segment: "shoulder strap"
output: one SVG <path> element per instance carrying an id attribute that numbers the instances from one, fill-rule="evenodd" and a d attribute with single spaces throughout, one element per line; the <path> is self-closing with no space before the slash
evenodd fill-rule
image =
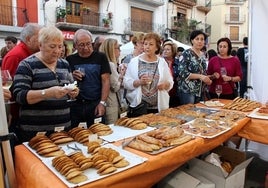
<path id="1" fill-rule="evenodd" d="M 152 79 L 154 79 L 158 66 L 159 62 L 159 58 L 158 60 L 155 68 Z M 150 90 L 153 82 L 151 82 L 149 87 L 149 91 Z"/>

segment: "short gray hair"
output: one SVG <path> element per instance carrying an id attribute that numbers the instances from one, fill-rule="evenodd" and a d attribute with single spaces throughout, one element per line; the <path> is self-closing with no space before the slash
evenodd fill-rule
<path id="1" fill-rule="evenodd" d="M 20 40 L 24 42 L 25 42 L 27 37 L 29 36 L 33 36 L 35 34 L 36 30 L 39 30 L 43 27 L 41 26 L 36 23 L 26 23 L 23 27 L 23 28 L 20 34 Z"/>
<path id="2" fill-rule="evenodd" d="M 73 40 L 74 44 L 76 44 L 78 36 L 78 35 L 83 34 L 88 34 L 86 35 L 90 36 L 91 40 L 93 39 L 92 34 L 90 31 L 84 29 L 80 29 L 75 32 Z"/>
<path id="3" fill-rule="evenodd" d="M 39 32 L 38 41 L 39 43 L 43 43 L 49 40 L 54 39 L 59 39 L 63 41 L 64 39 L 62 32 L 56 27 L 54 26 L 46 26 L 48 27 L 43 27 Z"/>

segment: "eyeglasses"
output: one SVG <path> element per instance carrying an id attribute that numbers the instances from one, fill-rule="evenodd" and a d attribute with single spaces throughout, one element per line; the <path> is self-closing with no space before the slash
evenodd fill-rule
<path id="1" fill-rule="evenodd" d="M 88 43 L 82 43 L 76 45 L 80 48 L 91 47 L 92 47 L 92 42 L 86 42 Z"/>

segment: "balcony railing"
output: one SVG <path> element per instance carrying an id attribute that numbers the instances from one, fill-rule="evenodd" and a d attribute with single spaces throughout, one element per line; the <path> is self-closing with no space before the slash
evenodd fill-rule
<path id="1" fill-rule="evenodd" d="M 129 34 L 130 34 L 134 31 L 139 31 L 147 33 L 150 32 L 155 32 L 161 35 L 163 35 L 165 29 L 165 25 L 163 24 L 159 24 L 151 22 L 141 21 L 136 20 L 132 18 L 128 18 L 124 20 L 125 24 L 125 26 L 124 33 Z"/>
<path id="2" fill-rule="evenodd" d="M 197 1 L 198 0 L 174 0 L 174 2 L 182 3 L 183 4 L 188 7 L 192 7 L 196 5 Z"/>
<path id="3" fill-rule="evenodd" d="M 206 13 L 207 14 L 211 9 L 211 0 L 198 0 L 197 3 L 197 9 Z"/>
<path id="4" fill-rule="evenodd" d="M 82 11 L 77 14 L 72 14 L 76 11 L 67 11 L 66 17 L 61 19 L 57 19 L 57 23 L 56 25 L 61 28 L 62 27 L 75 27 L 76 24 L 81 24 L 87 27 L 89 27 L 93 30 L 101 30 L 108 31 L 113 29 L 113 17 L 112 13 L 109 13 L 107 14 L 95 12 L 90 10 L 91 11 Z"/>
<path id="5" fill-rule="evenodd" d="M 225 3 L 228 4 L 242 4 L 247 0 L 225 0 Z"/>
<path id="6" fill-rule="evenodd" d="M 28 16 L 27 13 L 27 9 L 23 8 L 9 6 L 0 4 L 0 25 L 11 26 L 15 26 L 22 27 L 25 23 L 29 22 Z"/>
<path id="7" fill-rule="evenodd" d="M 225 17 L 225 23 L 236 24 L 241 24 L 245 22 L 246 20 L 246 15 L 238 14 L 226 14 Z"/>
<path id="8" fill-rule="evenodd" d="M 207 34 L 209 37 L 211 34 L 211 25 L 209 24 L 201 23 L 197 25 L 196 28 L 196 29 L 201 30 Z"/>
<path id="9" fill-rule="evenodd" d="M 137 2 L 144 3 L 144 4 L 152 6 L 156 6 L 156 7 L 164 5 L 164 0 L 133 0 L 131 1 Z"/>

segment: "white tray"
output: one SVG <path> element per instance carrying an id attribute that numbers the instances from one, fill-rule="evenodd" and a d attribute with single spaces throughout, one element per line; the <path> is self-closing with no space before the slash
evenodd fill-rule
<path id="1" fill-rule="evenodd" d="M 67 181 L 64 176 L 61 175 L 52 165 L 52 161 L 53 157 L 47 158 L 41 157 L 33 150 L 28 146 L 27 145 L 29 144 L 23 144 L 31 151 L 37 156 L 39 156 L 39 157 L 44 164 L 68 187 L 71 188 L 87 184 L 88 183 L 101 179 L 123 171 L 129 169 L 142 163 L 148 160 L 147 158 L 141 157 L 128 151 L 122 149 L 122 148 L 115 146 L 111 144 L 107 144 L 101 147 L 111 148 L 119 152 L 121 156 L 125 157 L 125 158 L 130 164 L 126 167 L 122 168 L 118 168 L 115 172 L 105 175 L 100 176 L 95 168 L 90 168 L 84 171 L 83 170 L 83 174 L 87 176 L 89 180 L 80 183 L 78 184 L 74 184 Z M 87 153 L 87 148 L 84 146 L 78 143 L 76 143 L 80 149 L 82 149 L 83 154 L 86 156 L 90 156 L 91 155 Z M 70 150 L 65 148 L 67 148 L 66 146 L 62 146 L 62 148 L 65 152 L 67 154 L 73 151 Z M 71 145 L 73 144 L 75 143 L 71 143 Z"/>
<path id="2" fill-rule="evenodd" d="M 264 116 L 257 114 L 257 113 L 260 108 L 257 108 L 254 110 L 249 114 L 247 116 L 252 118 L 263 119 L 267 120 L 268 118 L 268 114 L 266 117 L 264 114 Z"/>
<path id="3" fill-rule="evenodd" d="M 208 107 L 220 107 L 224 106 L 224 104 L 217 100 L 212 100 L 208 101 L 204 101 L 206 102 L 202 101 L 199 103 L 203 104 Z"/>
<path id="4" fill-rule="evenodd" d="M 195 133 L 197 134 L 188 131 L 185 129 L 184 128 L 184 132 L 190 135 L 197 136 L 195 137 L 209 138 L 213 138 L 218 136 L 230 130 L 232 128 L 230 127 L 218 126 L 220 127 L 224 129 L 225 130 L 223 130 L 219 132 L 214 134 L 215 135 L 211 135 L 205 136 L 207 135 L 201 135 L 201 133 Z M 192 124 L 192 122 L 195 120 L 193 120 L 190 122 L 185 123 L 185 125 Z M 215 120 L 204 119 L 207 121 L 213 121 Z"/>
<path id="5" fill-rule="evenodd" d="M 121 140 L 132 137 L 148 132 L 153 130 L 157 128 L 155 127 L 149 127 L 148 125 L 146 129 L 138 130 L 134 130 L 127 127 L 121 126 L 119 126 L 111 124 L 112 125 L 109 125 L 113 131 L 113 133 L 109 135 L 103 136 L 99 136 L 104 140 L 109 142 L 113 142 Z"/>

